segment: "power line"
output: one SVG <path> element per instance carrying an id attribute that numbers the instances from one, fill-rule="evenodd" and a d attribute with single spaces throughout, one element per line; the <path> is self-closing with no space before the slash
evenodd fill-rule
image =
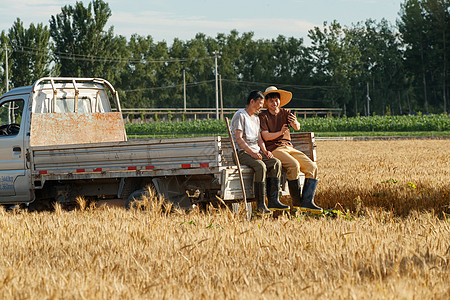
<path id="1" fill-rule="evenodd" d="M 121 90 L 121 91 L 126 93 L 130 92 L 147 91 L 159 90 L 173 88 L 178 88 L 183 86 L 183 84 L 175 84 L 177 85 L 173 85 L 160 87 L 144 88 L 127 90 Z M 208 81 L 203 81 L 186 84 L 186 87 L 189 87 L 196 86 L 208 83 L 214 82 L 216 80 L 206 80 Z"/>
<path id="2" fill-rule="evenodd" d="M 308 90 L 311 89 L 331 89 L 338 88 L 335 86 L 329 86 L 309 85 L 303 85 L 285 84 L 281 84 L 270 82 L 272 83 L 260 82 L 256 82 L 244 81 L 229 79 L 222 79 L 222 81 L 225 81 L 240 84 L 244 84 L 263 85 L 267 86 L 272 85 L 277 85 L 277 87 L 282 88 L 288 87 L 298 89 Z"/>
<path id="3" fill-rule="evenodd" d="M 96 56 L 78 54 L 57 52 L 53 52 L 51 53 L 59 55 L 58 58 L 62 59 L 82 61 L 99 62 L 109 62 L 142 63 L 163 63 L 180 62 L 195 61 L 211 59 L 215 59 L 215 55 L 197 58 L 179 58 L 155 60 L 134 60 L 119 58 Z M 257 82 L 229 79 L 222 79 L 222 81 L 231 82 L 231 83 L 258 86 L 264 85 L 267 86 L 275 84 L 281 88 L 289 88 L 301 90 L 305 90 L 320 89 L 327 90 L 336 88 L 336 86 L 301 85 L 272 83 L 262 82 Z M 35 55 L 40 53 L 45 54 L 45 50 L 37 48 L 25 46 L 21 46 L 20 49 L 13 49 L 10 46 L 12 52 L 26 53 Z M 132 92 L 149 90 L 153 90 L 173 88 L 177 88 L 182 85 L 171 85 L 171 86 L 148 88 L 126 90 L 123 92 Z M 214 81 L 214 80 L 210 81 L 203 81 L 201 82 L 188 84 L 187 86 L 194 86 Z M 28 49 L 30 50 L 23 50 Z"/>
<path id="4" fill-rule="evenodd" d="M 107 57 L 88 55 L 70 53 L 56 52 L 51 52 L 57 55 L 59 59 L 73 60 L 82 61 L 99 62 L 138 63 L 162 63 L 183 62 L 204 60 L 213 59 L 216 57 L 214 56 L 209 56 L 197 58 L 173 58 L 169 59 L 149 60 L 148 59 L 134 60 L 121 58 Z M 30 54 L 45 54 L 45 51 L 40 49 L 31 47 L 21 46 L 21 49 L 11 49 L 12 52 L 16 52 Z M 30 50 L 23 50 L 28 49 Z"/>
<path id="5" fill-rule="evenodd" d="M 160 87 L 144 88 L 136 89 L 124 90 L 120 90 L 125 93 L 126 93 L 142 91 L 150 91 L 161 90 L 166 89 L 179 88 L 183 86 L 183 84 L 175 84 L 173 85 Z M 192 87 L 205 84 L 214 82 L 216 80 L 205 80 L 207 81 L 203 81 L 186 84 L 186 87 Z M 323 102 L 323 100 L 311 99 L 305 98 L 301 98 L 293 97 L 292 100 L 306 102 Z M 242 82 L 245 84 L 251 83 L 255 85 L 261 85 L 264 83 L 256 82 Z M 222 79 L 222 81 L 232 81 L 234 80 L 230 80 Z"/>

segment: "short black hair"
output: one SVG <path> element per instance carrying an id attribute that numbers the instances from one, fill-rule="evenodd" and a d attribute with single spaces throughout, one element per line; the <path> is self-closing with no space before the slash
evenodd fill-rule
<path id="1" fill-rule="evenodd" d="M 266 101 L 267 99 L 276 98 L 281 99 L 281 95 L 277 92 L 271 92 L 273 93 L 268 93 L 265 97 Z"/>
<path id="2" fill-rule="evenodd" d="M 265 99 L 264 98 L 264 96 L 262 92 L 257 90 L 253 90 L 255 91 L 251 91 L 247 99 L 247 105 L 250 104 L 251 100 Z"/>

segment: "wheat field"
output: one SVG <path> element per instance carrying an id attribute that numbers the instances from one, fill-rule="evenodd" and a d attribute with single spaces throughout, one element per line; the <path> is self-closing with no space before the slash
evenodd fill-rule
<path id="1" fill-rule="evenodd" d="M 57 205 L 54 212 L 24 212 L 0 210 L 0 298 L 6 299 L 274 299 L 450 299 L 450 221 L 447 217 L 449 201 L 449 142 L 445 140 L 416 141 L 366 142 L 318 142 L 320 181 L 317 199 L 325 208 L 339 207 L 343 213 L 333 218 L 302 215 L 247 219 L 224 208 L 189 212 L 164 210 L 160 199 L 151 196 L 143 211 L 128 211 L 118 207 L 86 205 L 81 198 L 78 210 L 66 211 Z M 432 204 L 431 210 L 424 206 L 428 198 Z M 385 196 L 372 196 L 378 192 Z"/>
<path id="2" fill-rule="evenodd" d="M 381 207 L 391 211 L 394 215 L 407 216 L 412 210 L 425 211 L 433 210 L 442 216 L 443 210 L 450 214 L 450 140 L 433 140 L 397 140 L 375 141 L 318 141 L 317 152 L 320 182 L 316 199 L 325 208 L 337 208 L 347 210 L 356 211 L 365 207 Z"/>

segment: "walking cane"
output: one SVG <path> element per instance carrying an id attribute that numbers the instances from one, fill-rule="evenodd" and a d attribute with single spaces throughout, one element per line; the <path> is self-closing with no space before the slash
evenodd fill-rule
<path id="1" fill-rule="evenodd" d="M 233 138 L 230 127 L 228 119 L 228 117 L 225 117 L 226 124 L 228 133 L 232 147 L 234 160 L 237 166 L 240 182 L 242 192 L 243 196 L 243 201 L 245 206 L 245 210 L 248 217 L 248 211 L 246 195 L 245 189 L 242 172 L 241 169 L 237 153 Z"/>

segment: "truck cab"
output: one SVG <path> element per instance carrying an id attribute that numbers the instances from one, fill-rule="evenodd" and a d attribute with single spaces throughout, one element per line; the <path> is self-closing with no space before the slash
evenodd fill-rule
<path id="1" fill-rule="evenodd" d="M 3 203 L 15 203 L 25 201 L 30 199 L 29 178 L 29 169 L 26 168 L 26 138 L 29 128 L 27 125 L 28 114 L 26 109 L 29 99 L 30 87 L 23 87 L 9 92 L 0 98 L 0 194 L 0 201 Z"/>
<path id="2" fill-rule="evenodd" d="M 16 88 L 0 97 L 0 203 L 4 204 L 26 202 L 31 202 L 35 199 L 31 183 L 29 147 L 34 146 L 44 146 L 87 143 L 101 141 L 126 141 L 126 135 L 120 110 L 120 104 L 117 97 L 117 93 L 109 83 L 102 79 L 48 78 L 41 78 L 30 86 Z M 105 128 L 106 132 L 97 129 L 98 119 L 106 116 L 115 121 L 112 128 Z M 118 112 L 112 112 L 110 97 L 114 100 L 113 104 Z M 116 135 L 112 137 L 106 133 L 112 131 Z"/>

